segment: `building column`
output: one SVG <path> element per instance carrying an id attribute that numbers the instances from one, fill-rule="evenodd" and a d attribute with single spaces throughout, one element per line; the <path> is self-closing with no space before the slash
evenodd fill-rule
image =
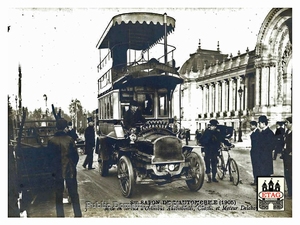
<path id="1" fill-rule="evenodd" d="M 227 81 L 223 80 L 221 82 L 221 110 L 222 112 L 226 111 L 226 82 Z"/>
<path id="2" fill-rule="evenodd" d="M 243 78 L 245 79 L 244 84 L 244 105 L 243 109 L 246 110 L 244 109 L 248 109 L 248 92 L 249 78 L 250 77 L 246 76 Z"/>
<path id="3" fill-rule="evenodd" d="M 260 67 L 256 67 L 255 82 L 255 106 L 261 106 L 261 84 L 260 86 L 261 80 L 261 69 Z"/>
<path id="4" fill-rule="evenodd" d="M 215 112 L 217 113 L 219 110 L 219 82 L 215 82 Z"/>
<path id="5" fill-rule="evenodd" d="M 262 85 L 261 92 L 261 105 L 264 106 L 268 106 L 269 96 L 269 71 L 268 67 L 264 67 L 262 68 L 261 81 L 261 87 Z"/>
<path id="6" fill-rule="evenodd" d="M 232 83 L 233 82 L 232 78 L 227 79 L 229 80 L 228 85 L 228 101 L 229 99 L 228 104 L 229 104 L 228 107 L 229 112 L 232 111 L 233 107 L 233 98 Z"/>
<path id="7" fill-rule="evenodd" d="M 198 86 L 199 92 L 199 97 L 198 102 L 199 100 L 198 104 L 199 106 L 198 110 L 198 114 L 202 113 L 203 111 L 203 88 L 200 84 L 200 86 Z"/>
<path id="8" fill-rule="evenodd" d="M 276 80 L 277 82 L 276 69 L 275 65 L 271 64 L 270 67 L 270 104 L 271 106 L 275 106 L 276 105 L 277 91 L 277 84 Z"/>
<path id="9" fill-rule="evenodd" d="M 212 112 L 212 83 L 209 83 L 208 86 L 208 113 Z"/>
<path id="10" fill-rule="evenodd" d="M 207 109 L 208 102 L 207 104 L 208 100 L 207 89 L 207 85 L 205 85 L 207 84 L 203 85 L 203 112 L 206 113 L 207 113 L 208 110 Z"/>

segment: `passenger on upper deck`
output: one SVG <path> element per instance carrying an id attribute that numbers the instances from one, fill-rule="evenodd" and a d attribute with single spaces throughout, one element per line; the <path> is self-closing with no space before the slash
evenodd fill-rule
<path id="1" fill-rule="evenodd" d="M 142 122 L 140 123 L 145 123 L 146 121 L 138 107 L 139 105 L 137 101 L 132 100 L 130 103 L 130 105 L 129 109 L 125 112 L 123 121 L 125 129 L 129 129 L 136 126 L 137 123 Z"/>

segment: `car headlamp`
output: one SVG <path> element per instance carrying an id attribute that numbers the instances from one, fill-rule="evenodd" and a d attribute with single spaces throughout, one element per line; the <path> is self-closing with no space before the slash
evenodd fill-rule
<path id="1" fill-rule="evenodd" d="M 132 133 L 129 135 L 130 140 L 130 144 L 134 144 L 134 142 L 135 142 L 137 138 L 136 134 Z"/>
<path id="2" fill-rule="evenodd" d="M 172 171 L 175 169 L 175 165 L 173 164 L 169 164 L 168 167 L 169 170 Z"/>

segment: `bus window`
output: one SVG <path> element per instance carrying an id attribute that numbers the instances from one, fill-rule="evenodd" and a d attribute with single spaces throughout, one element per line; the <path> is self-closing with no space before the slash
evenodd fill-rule
<path id="1" fill-rule="evenodd" d="M 142 114 L 145 115 L 153 115 L 153 94 L 149 93 L 138 93 L 137 96 L 137 100 L 140 104 L 141 102 L 141 106 Z"/>
<path id="2" fill-rule="evenodd" d="M 168 115 L 168 111 L 167 96 L 166 94 L 159 94 L 159 116 L 166 116 Z"/>

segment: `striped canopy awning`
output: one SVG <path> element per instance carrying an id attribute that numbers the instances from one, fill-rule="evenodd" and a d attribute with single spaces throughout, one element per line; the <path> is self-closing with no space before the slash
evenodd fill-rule
<path id="1" fill-rule="evenodd" d="M 164 14 L 160 14 L 144 12 L 135 12 L 131 13 L 120 14 L 113 17 L 103 33 L 101 37 L 96 46 L 98 49 L 107 48 L 111 48 L 119 44 L 128 44 L 128 49 L 140 50 L 144 50 L 149 48 L 161 40 L 165 35 L 165 26 L 167 35 L 173 31 L 175 27 L 175 19 Z"/>

